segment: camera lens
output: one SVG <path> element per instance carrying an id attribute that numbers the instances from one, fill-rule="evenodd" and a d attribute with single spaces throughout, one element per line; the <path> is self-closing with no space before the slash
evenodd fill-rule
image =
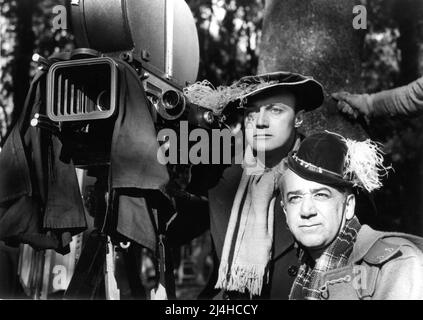
<path id="1" fill-rule="evenodd" d="M 162 99 L 164 107 L 167 109 L 173 109 L 177 107 L 179 105 L 184 102 L 184 97 L 179 94 L 178 92 L 172 90 L 168 90 L 170 91 L 166 91 L 162 96 Z"/>

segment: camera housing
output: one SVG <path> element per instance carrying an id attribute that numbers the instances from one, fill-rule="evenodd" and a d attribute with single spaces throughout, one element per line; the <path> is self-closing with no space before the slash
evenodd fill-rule
<path id="1" fill-rule="evenodd" d="M 63 151 L 65 160 L 73 160 L 78 167 L 105 165 L 109 163 L 110 144 L 119 103 L 119 91 L 121 87 L 117 61 L 124 61 L 137 73 L 147 97 L 150 113 L 157 128 L 177 126 L 177 121 L 184 119 L 195 119 L 194 126 L 210 126 L 214 119 L 211 115 L 210 111 L 199 106 L 190 106 L 183 93 L 183 87 L 196 80 L 199 63 L 199 47 L 197 31 L 192 13 L 184 0 L 67 0 L 67 11 L 77 46 L 68 61 L 54 62 L 49 68 L 47 78 L 47 115 L 51 121 L 58 123 L 64 144 Z"/>

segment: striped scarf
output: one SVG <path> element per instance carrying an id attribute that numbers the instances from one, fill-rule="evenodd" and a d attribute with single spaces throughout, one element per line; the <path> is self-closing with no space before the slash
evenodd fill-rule
<path id="1" fill-rule="evenodd" d="M 256 212 L 254 208 L 258 201 L 264 203 L 264 199 L 258 199 L 252 194 L 251 185 L 262 179 L 268 180 L 272 176 L 275 184 L 285 168 L 286 157 L 274 168 L 267 168 L 254 157 L 251 146 L 247 146 L 244 156 L 242 177 L 235 196 L 225 237 L 219 269 L 218 278 L 215 288 L 243 293 L 247 293 L 251 296 L 260 296 L 264 285 L 269 282 L 269 269 L 268 264 L 271 259 L 274 233 L 274 207 L 277 194 L 277 182 L 273 190 L 269 190 L 271 197 L 265 197 L 270 199 L 267 212 Z M 297 150 L 300 143 L 300 137 L 296 137 L 292 150 Z"/>
<path id="2" fill-rule="evenodd" d="M 251 185 L 258 179 L 262 178 L 263 175 L 274 175 L 274 172 L 268 171 L 261 175 L 249 175 L 244 172 L 234 202 L 226 234 L 219 270 L 219 276 L 215 287 L 231 291 L 237 291 L 243 293 L 247 292 L 251 295 L 260 295 L 264 283 L 268 277 L 268 270 L 267 266 L 271 256 L 271 251 L 273 240 L 273 221 L 274 213 L 273 209 L 275 197 L 273 194 L 268 208 L 268 212 L 256 212 L 254 208 L 251 189 Z M 261 219 L 263 223 L 256 223 Z M 261 218 L 257 216 L 262 214 Z M 269 191 L 274 193 L 274 190 Z"/>
<path id="3" fill-rule="evenodd" d="M 314 300 L 321 300 L 321 292 L 319 288 L 320 280 L 323 274 L 330 270 L 336 269 L 347 265 L 349 257 L 353 249 L 354 244 L 361 226 L 357 218 L 355 216 L 348 221 L 343 229 L 329 247 L 325 250 L 320 258 L 315 261 L 302 249 L 300 255 L 301 265 L 291 290 L 290 299 L 293 300 L 309 299 Z"/>

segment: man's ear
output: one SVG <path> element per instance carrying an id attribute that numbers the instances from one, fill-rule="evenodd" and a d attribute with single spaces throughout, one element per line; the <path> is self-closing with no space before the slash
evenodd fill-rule
<path id="1" fill-rule="evenodd" d="M 356 199 L 354 194 L 349 194 L 347 197 L 346 201 L 345 214 L 346 220 L 350 220 L 354 215 L 355 213 L 355 209 Z"/>
<path id="2" fill-rule="evenodd" d="M 305 111 L 304 110 L 300 110 L 300 111 L 296 113 L 294 122 L 294 126 L 295 128 L 299 128 L 302 124 L 304 119 L 304 115 Z"/>

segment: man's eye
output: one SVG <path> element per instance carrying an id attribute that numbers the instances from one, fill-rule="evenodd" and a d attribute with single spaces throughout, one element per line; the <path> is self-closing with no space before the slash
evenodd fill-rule
<path id="1" fill-rule="evenodd" d="M 292 196 L 288 197 L 288 203 L 295 204 L 295 203 L 299 203 L 301 201 L 301 197 L 297 195 L 296 196 Z"/>
<path id="2" fill-rule="evenodd" d="M 272 107 L 270 110 L 272 114 L 281 114 L 284 110 L 282 108 L 278 107 Z"/>
<path id="3" fill-rule="evenodd" d="M 316 193 L 314 196 L 315 199 L 320 200 L 326 200 L 330 198 L 330 195 L 329 195 L 325 193 Z"/>

